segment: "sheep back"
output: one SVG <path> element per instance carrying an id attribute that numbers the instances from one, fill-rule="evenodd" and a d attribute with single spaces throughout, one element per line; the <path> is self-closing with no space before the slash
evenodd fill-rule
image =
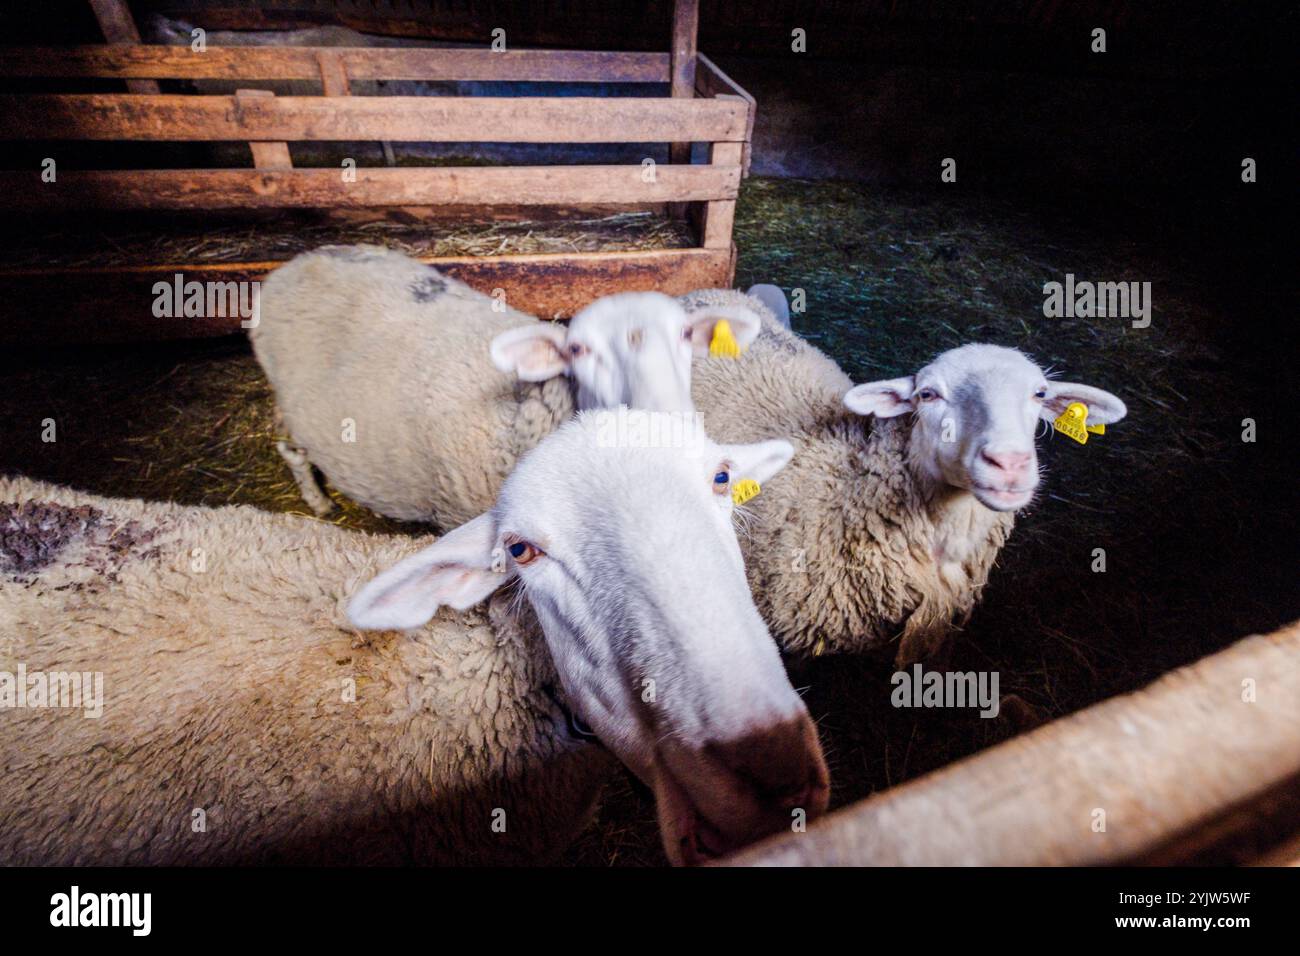
<path id="1" fill-rule="evenodd" d="M 0 479 L 0 671 L 103 673 L 102 717 L 64 708 L 5 709 L 0 744 L 0 860 L 31 864 L 453 863 L 534 861 L 558 850 L 585 825 L 610 764 L 607 754 L 571 736 L 550 688 L 558 685 L 536 621 L 515 614 L 504 596 L 470 613 L 441 612 L 422 630 L 361 635 L 345 623 L 344 604 L 359 583 L 429 541 L 359 535 L 320 522 L 237 507 L 210 509 L 102 498 L 23 479 Z M 504 810 L 505 833 L 492 829 L 496 808 Z"/>

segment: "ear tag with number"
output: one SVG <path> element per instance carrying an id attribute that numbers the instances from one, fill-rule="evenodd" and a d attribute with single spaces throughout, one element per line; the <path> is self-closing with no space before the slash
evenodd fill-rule
<path id="1" fill-rule="evenodd" d="M 741 479 L 734 484 L 732 491 L 732 497 L 734 505 L 742 505 L 759 494 L 761 489 L 760 484 L 756 481 L 752 479 Z"/>
<path id="2" fill-rule="evenodd" d="M 715 324 L 710 343 L 709 353 L 711 357 L 720 357 L 737 358 L 742 352 L 727 320 L 721 319 Z"/>
<path id="3" fill-rule="evenodd" d="M 1086 444 L 1089 433 L 1102 435 L 1106 432 L 1104 424 L 1088 425 L 1086 421 L 1088 412 L 1087 406 L 1079 401 L 1069 404 L 1064 412 L 1052 423 L 1055 429 L 1070 438 L 1081 444 Z"/>

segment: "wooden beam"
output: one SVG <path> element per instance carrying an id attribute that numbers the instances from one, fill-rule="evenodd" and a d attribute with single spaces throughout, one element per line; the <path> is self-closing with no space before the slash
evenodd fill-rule
<path id="1" fill-rule="evenodd" d="M 111 44 L 98 46 L 52 47 L 0 47 L 0 76 L 60 78 L 91 77 L 257 80 L 309 80 L 318 78 L 318 57 L 322 52 L 341 59 L 349 76 L 355 80 L 380 80 L 670 83 L 670 57 L 669 53 L 547 50 L 511 50 L 498 53 L 482 49 L 410 49 L 355 47 L 209 47 L 199 54 L 188 46 Z"/>
<path id="2" fill-rule="evenodd" d="M 359 140 L 582 143 L 596 142 L 743 141 L 747 122 L 745 103 L 736 99 L 696 99 L 580 97 L 275 97 L 248 103 L 231 96 L 88 94 L 0 94 L 0 137 L 12 139 L 134 140 L 157 141 L 231 140 L 238 141 Z"/>
<path id="3" fill-rule="evenodd" d="M 63 171 L 55 184 L 41 183 L 38 172 L 0 172 L 0 206 L 9 210 L 154 209 L 362 208 L 380 206 L 455 205 L 555 205 L 628 204 L 735 199 L 740 184 L 739 166 L 716 165 L 659 168 L 654 182 L 644 182 L 640 165 L 507 167 L 357 168 L 355 182 L 344 182 L 340 169 L 259 169 Z"/>
<path id="4" fill-rule="evenodd" d="M 1193 854 L 1180 862 L 1194 862 L 1207 848 L 1201 837 L 1214 821 L 1243 817 L 1244 808 L 1259 807 L 1261 817 L 1271 816 L 1271 806 L 1291 806 L 1290 823 L 1295 826 L 1295 782 L 1300 779 L 1300 622 L 1268 635 L 1249 637 L 1227 649 L 1167 675 L 1138 692 L 1108 700 L 930 774 L 840 810 L 814 823 L 805 833 L 775 837 L 723 861 L 735 865 L 948 865 L 1013 866 L 1127 864 L 1170 861 L 1172 848 L 1184 846 Z"/>
<path id="5" fill-rule="evenodd" d="M 107 41 L 116 44 L 140 45 L 141 39 L 136 25 L 125 0 L 89 0 L 92 10 Z M 126 85 L 128 90 L 133 93 L 156 94 L 160 91 L 158 84 L 152 80 L 130 79 Z"/>
<path id="6" fill-rule="evenodd" d="M 223 264 L 173 264 L 142 268 L 0 269 L 0 345 L 123 342 L 180 339 L 242 333 L 238 318 L 157 318 L 152 315 L 153 287 L 158 281 L 170 281 L 178 271 L 189 281 L 259 281 L 282 261 Z M 542 317 L 567 317 L 600 296 L 620 291 L 661 291 L 674 296 L 700 288 L 729 287 L 732 279 L 729 251 L 696 249 L 660 250 L 486 257 L 422 258 L 426 262 L 485 293 L 502 287 L 513 307 Z"/>
<path id="7" fill-rule="evenodd" d="M 699 10 L 697 0 L 674 0 L 673 21 L 671 44 L 671 96 L 675 98 L 694 98 Z M 691 142 L 676 141 L 670 144 L 669 153 L 671 164 L 689 164 L 691 160 Z M 675 218 L 681 218 L 686 212 L 685 207 L 673 207 L 671 211 Z"/>
<path id="8" fill-rule="evenodd" d="M 703 205 L 703 216 L 699 229 L 702 247 L 716 249 L 730 248 L 734 221 L 735 198 L 711 200 Z M 743 154 L 743 143 L 715 143 L 710 145 L 710 167 L 725 169 L 739 169 Z"/>

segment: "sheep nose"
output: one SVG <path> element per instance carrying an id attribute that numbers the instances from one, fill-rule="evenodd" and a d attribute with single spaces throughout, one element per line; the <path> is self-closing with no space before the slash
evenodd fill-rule
<path id="1" fill-rule="evenodd" d="M 743 781 L 763 813 L 771 822 L 771 829 L 789 825 L 791 810 L 803 809 L 810 820 L 822 814 L 827 806 L 829 794 L 829 774 L 820 746 L 815 726 L 806 711 L 796 716 L 758 729 L 745 736 L 711 745 L 712 754 L 739 780 Z"/>
<path id="2" fill-rule="evenodd" d="M 1025 451 L 992 451 L 985 449 L 980 452 L 983 460 L 998 469 L 1012 474 L 1024 471 L 1032 459 L 1032 453 Z"/>

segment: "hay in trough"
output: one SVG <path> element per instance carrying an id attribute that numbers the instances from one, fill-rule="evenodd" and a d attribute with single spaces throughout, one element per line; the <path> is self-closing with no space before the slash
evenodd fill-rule
<path id="1" fill-rule="evenodd" d="M 1021 519 L 977 611 L 951 655 L 952 668 L 998 673 L 1004 704 L 1000 718 L 983 720 L 973 711 L 891 708 L 890 666 L 879 659 L 821 658 L 791 668 L 820 727 L 834 779 L 833 803 L 840 806 L 974 752 L 1031 726 L 1135 687 L 1253 631 L 1265 631 L 1300 616 L 1295 577 L 1293 454 L 1267 426 L 1277 402 L 1257 355 L 1238 342 L 1251 298 L 1223 303 L 1205 289 L 1200 272 L 1153 239 L 1105 236 L 1084 222 L 1041 218 L 1012 203 L 961 196 L 936 198 L 845 184 L 750 179 L 743 188 L 737 214 L 738 286 L 763 281 L 805 291 L 807 310 L 794 316 L 794 328 L 834 356 L 857 381 L 904 375 L 944 348 L 974 339 L 1021 347 L 1068 378 L 1107 387 L 1128 401 L 1130 417 L 1084 447 L 1053 436 L 1040 442 L 1046 475 L 1040 499 Z M 213 505 L 234 503 L 307 514 L 288 471 L 276 453 L 270 391 L 244 341 L 236 340 L 11 354 L 0 360 L 0 468 L 99 492 Z M 574 864 L 662 863 L 650 795 L 626 777 L 611 787 L 595 825 L 565 857 Z M 1070 272 L 1087 279 L 1152 281 L 1156 301 L 1150 329 L 1133 329 L 1127 320 L 1045 319 L 1042 286 Z M 416 532 L 419 528 L 377 517 L 337 496 L 336 524 L 371 531 Z M 1260 440 L 1242 442 L 1242 418 L 1260 416 Z M 315 244 L 311 234 L 283 237 L 287 254 Z M 57 442 L 40 440 L 45 419 L 56 421 Z M 1096 548 L 1105 551 L 1106 571 L 1093 571 Z"/>
<path id="2" fill-rule="evenodd" d="M 649 212 L 624 212 L 579 219 L 535 219 L 504 221 L 433 220 L 397 213 L 372 222 L 311 215 L 287 215 L 255 221 L 141 217 L 69 222 L 25 236 L 4 254 L 11 267 L 93 267 L 172 264 L 210 264 L 281 261 L 326 244 L 378 244 L 418 257 L 487 256 L 605 251 L 635 251 L 689 247 L 694 243 L 686 223 Z"/>

